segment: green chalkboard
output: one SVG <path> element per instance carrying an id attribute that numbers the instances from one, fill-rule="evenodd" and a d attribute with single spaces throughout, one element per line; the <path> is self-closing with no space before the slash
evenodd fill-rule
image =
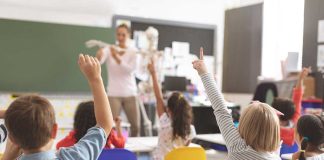
<path id="1" fill-rule="evenodd" d="M 81 52 L 95 55 L 97 49 L 89 49 L 85 47 L 84 42 L 91 39 L 95 39 L 104 41 L 110 43 L 114 42 L 114 33 L 113 29 L 107 28 L 88 27 L 82 26 L 55 24 L 1 19 L 0 20 L 0 91 L 9 92 L 53 92 L 58 93 L 62 92 L 67 93 L 90 91 L 87 83 L 79 69 L 77 63 L 78 54 Z M 102 70 L 104 81 L 106 82 L 106 69 L 103 65 Z"/>

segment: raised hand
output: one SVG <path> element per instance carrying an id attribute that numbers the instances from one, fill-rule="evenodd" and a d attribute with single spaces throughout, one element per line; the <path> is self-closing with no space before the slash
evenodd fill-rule
<path id="1" fill-rule="evenodd" d="M 311 71 L 311 67 L 307 67 L 309 68 L 303 68 L 299 75 L 298 82 L 297 80 L 296 88 L 302 88 L 303 84 L 303 81 L 308 75 Z"/>
<path id="2" fill-rule="evenodd" d="M 204 61 L 204 56 L 203 49 L 201 46 L 200 51 L 200 55 L 199 60 L 196 60 L 192 62 L 193 66 L 193 68 L 197 70 L 198 74 L 201 75 L 205 73 L 207 73 L 207 71 Z"/>
<path id="3" fill-rule="evenodd" d="M 102 80 L 101 75 L 101 68 L 100 63 L 98 59 L 91 56 L 87 55 L 80 54 L 79 57 L 78 62 L 80 69 L 87 79 L 89 81 Z"/>
<path id="4" fill-rule="evenodd" d="M 121 123 L 122 121 L 120 117 L 119 116 L 114 119 L 116 127 L 116 128 L 120 128 L 121 127 Z"/>
<path id="5" fill-rule="evenodd" d="M 147 67 L 150 73 L 151 74 L 155 74 L 155 62 L 153 58 L 151 58 L 150 62 Z"/>
<path id="6" fill-rule="evenodd" d="M 303 68 L 301 72 L 300 73 L 300 79 L 305 79 L 311 71 L 311 67 L 307 67 L 309 68 Z"/>

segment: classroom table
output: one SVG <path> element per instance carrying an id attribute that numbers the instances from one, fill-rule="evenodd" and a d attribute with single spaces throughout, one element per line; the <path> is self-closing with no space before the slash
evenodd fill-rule
<path id="1" fill-rule="evenodd" d="M 219 133 L 217 134 L 199 134 L 196 136 L 195 137 L 193 141 L 194 143 L 198 143 L 199 144 L 205 148 L 209 148 L 220 151 L 227 152 L 226 144 L 224 139 L 222 135 Z"/>
<path id="2" fill-rule="evenodd" d="M 153 151 L 156 146 L 157 148 L 158 141 L 158 137 L 129 137 L 126 142 L 125 147 L 125 149 L 127 149 L 133 152 L 135 152 L 140 153 L 138 152 L 145 153 L 151 152 Z M 192 143 L 188 146 L 191 147 L 201 147 L 201 146 L 197 144 Z"/>
<path id="3" fill-rule="evenodd" d="M 222 134 L 199 134 L 195 136 L 195 139 L 201 140 L 209 142 L 218 144 L 222 145 L 226 145 L 224 138 L 223 138 Z"/>
<path id="4" fill-rule="evenodd" d="M 292 159 L 293 153 L 289 153 L 287 154 L 282 154 L 281 157 L 283 160 L 288 160 Z"/>

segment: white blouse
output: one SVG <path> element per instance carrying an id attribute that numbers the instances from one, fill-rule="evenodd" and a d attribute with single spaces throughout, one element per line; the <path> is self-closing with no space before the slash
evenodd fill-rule
<path id="1" fill-rule="evenodd" d="M 138 57 L 136 53 L 135 54 L 136 50 L 132 49 L 127 49 L 125 53 L 121 56 L 120 55 L 121 62 L 119 65 L 111 55 L 110 49 L 111 48 L 108 47 L 104 48 L 104 55 L 102 61 L 101 59 L 101 63 L 106 63 L 108 74 L 108 81 L 107 92 L 108 96 L 117 97 L 125 97 L 136 96 L 137 94 L 137 87 L 135 77 L 135 73 L 137 66 L 138 61 Z"/>
<path id="2" fill-rule="evenodd" d="M 190 135 L 188 135 L 186 139 L 183 139 L 180 137 L 173 139 L 173 134 L 172 121 L 167 114 L 168 113 L 163 113 L 159 119 L 160 125 L 160 127 L 158 131 L 158 146 L 153 152 L 153 159 L 156 160 L 163 160 L 166 154 L 173 150 L 174 149 L 181 147 L 183 147 L 195 137 L 196 133 L 194 126 L 191 125 L 191 128 Z"/>

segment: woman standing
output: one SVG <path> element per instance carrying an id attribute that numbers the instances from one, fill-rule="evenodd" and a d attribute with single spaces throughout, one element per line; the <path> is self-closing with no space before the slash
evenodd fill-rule
<path id="1" fill-rule="evenodd" d="M 129 47 L 127 43 L 130 37 L 130 29 L 127 25 L 123 24 L 117 27 L 116 32 L 117 45 L 103 48 L 99 49 L 97 53 L 97 57 L 101 63 L 101 64 L 106 63 L 108 74 L 108 84 L 107 91 L 112 111 L 114 118 L 119 116 L 122 108 L 125 112 L 127 117 L 131 125 L 131 136 L 139 136 L 140 118 L 140 113 L 138 105 L 136 99 L 137 93 L 137 89 L 135 77 L 135 72 L 137 65 L 137 59 L 136 50 Z"/>

